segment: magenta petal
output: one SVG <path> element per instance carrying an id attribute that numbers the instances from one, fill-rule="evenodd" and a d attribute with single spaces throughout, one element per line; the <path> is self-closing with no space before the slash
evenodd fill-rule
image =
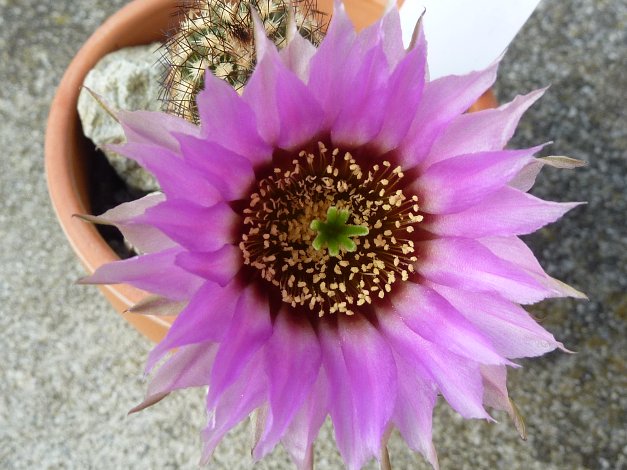
<path id="1" fill-rule="evenodd" d="M 265 52 L 248 82 L 243 93 L 243 98 L 250 106 L 257 117 L 257 128 L 264 140 L 273 146 L 285 149 L 292 149 L 307 143 L 321 132 L 324 118 L 323 110 L 305 84 L 283 64 L 273 43 L 266 47 Z"/>
<path id="2" fill-rule="evenodd" d="M 524 96 L 519 96 L 512 101 L 496 109 L 490 109 L 472 113 L 463 114 L 456 118 L 437 140 L 421 166 L 426 168 L 436 162 L 459 155 L 503 149 L 513 135 L 520 119 L 526 110 L 542 96 L 547 89 L 541 89 Z"/>
<path id="3" fill-rule="evenodd" d="M 480 202 L 500 189 L 510 180 L 531 160 L 534 153 L 542 148 L 537 147 L 532 149 L 495 151 L 459 156 L 439 162 L 435 164 L 422 173 L 414 185 L 414 189 L 419 198 L 421 209 L 428 213 L 443 214 L 460 212 Z"/>
<path id="4" fill-rule="evenodd" d="M 503 364 L 509 362 L 496 352 L 490 341 L 449 303 L 433 290 L 411 282 L 406 282 L 399 294 L 390 298 L 398 314 L 411 329 L 425 339 L 460 356 L 487 364 Z"/>
<path id="5" fill-rule="evenodd" d="M 355 79 L 348 79 L 337 85 L 338 91 L 336 106 L 340 107 L 336 120 L 332 123 L 331 137 L 334 144 L 349 147 L 355 147 L 369 143 L 382 130 L 384 115 L 380 110 L 385 108 L 389 74 L 387 59 L 380 44 L 365 54 L 358 67 L 353 73 Z"/>
<path id="6" fill-rule="evenodd" d="M 386 37 L 386 31 L 381 20 L 362 31 L 353 41 L 348 31 L 353 28 L 346 29 L 346 42 L 342 42 L 343 47 L 350 43 L 350 47 L 345 56 L 332 71 L 333 77 L 329 83 L 329 77 L 322 74 L 316 76 L 312 71 L 310 86 L 323 104 L 327 117 L 326 122 L 331 130 L 331 137 L 334 145 L 350 147 L 373 143 L 373 139 L 380 133 L 386 117 L 382 110 L 388 109 L 387 101 L 393 99 L 394 93 L 390 91 L 389 76 L 391 69 L 397 62 L 397 57 L 392 60 L 385 54 L 394 47 L 394 38 Z M 404 55 L 405 51 L 401 48 L 400 55 Z M 396 90 L 400 94 L 404 90 Z"/>
<path id="7" fill-rule="evenodd" d="M 428 218 L 422 226 L 432 233 L 443 236 L 453 236 L 477 238 L 487 236 L 517 235 L 531 233 L 556 220 L 581 203 L 560 203 L 542 200 L 508 186 L 505 186 L 476 205 L 464 211 L 452 214 L 441 214 Z"/>
<path id="8" fill-rule="evenodd" d="M 217 349 L 217 344 L 206 342 L 205 343 L 188 345 L 180 348 L 157 371 L 148 386 L 146 398 L 143 402 L 148 402 L 154 397 L 176 390 L 185 388 L 206 386 L 209 382 L 210 373 L 213 365 Z"/>
<path id="9" fill-rule="evenodd" d="M 252 166 L 249 160 L 215 143 L 189 136 L 176 134 L 185 160 L 192 167 L 198 170 L 203 177 L 215 188 L 219 191 L 224 200 L 231 201 L 243 198 L 254 180 L 254 174 Z"/>
<path id="10" fill-rule="evenodd" d="M 507 358 L 533 357 L 542 355 L 557 348 L 563 348 L 563 345 L 533 319 L 523 308 L 495 294 L 485 293 L 475 293 L 471 295 L 458 289 L 439 285 L 433 285 L 434 289 L 443 296 L 463 315 L 478 328 L 489 339 L 498 353 Z"/>
<path id="11" fill-rule="evenodd" d="M 137 218 L 138 222 L 153 225 L 178 243 L 192 251 L 215 251 L 236 240 L 236 228 L 239 221 L 238 215 L 225 203 L 221 202 L 209 207 L 201 206 L 185 200 L 173 199 L 164 202 L 146 211 L 144 215 Z"/>
<path id="12" fill-rule="evenodd" d="M 405 141 L 401 144 L 400 153 L 404 168 L 410 168 L 421 163 L 429 153 L 434 142 L 444 131 L 451 121 L 469 108 L 496 80 L 497 63 L 484 71 L 471 73 L 463 76 L 449 76 L 441 78 L 426 84 L 421 101 Z"/>
<path id="13" fill-rule="evenodd" d="M 329 394 L 329 387 L 324 368 L 321 368 L 317 379 L 309 396 L 292 420 L 286 432 L 282 438 L 282 443 L 296 465 L 298 470 L 311 470 L 313 463 L 313 451 L 312 447 L 320 428 L 324 422 L 328 412 Z"/>
<path id="14" fill-rule="evenodd" d="M 190 200 L 202 205 L 211 205 L 221 199 L 219 192 L 212 186 L 196 171 L 179 156 L 166 148 L 149 144 L 130 144 L 108 146 L 108 148 L 136 161 L 151 172 L 157 179 L 164 193 L 170 198 L 176 199 L 178 198 Z"/>
<path id="15" fill-rule="evenodd" d="M 184 119 L 170 114 L 144 111 L 121 111 L 117 114 L 124 131 L 128 143 L 145 144 L 163 147 L 175 153 L 179 153 L 179 147 L 177 139 L 172 135 L 175 133 L 196 136 L 200 135 L 200 129 Z"/>
<path id="16" fill-rule="evenodd" d="M 399 356 L 395 356 L 398 373 L 398 393 L 393 418 L 394 423 L 397 427 L 410 448 L 423 454 L 435 469 L 439 469 L 437 456 L 432 439 L 432 416 L 437 397 L 437 387 L 429 378 L 418 375 L 406 361 Z"/>
<path id="17" fill-rule="evenodd" d="M 209 73 L 205 75 L 205 88 L 197 96 L 197 101 L 203 134 L 207 139 L 249 159 L 253 165 L 269 162 L 272 154 L 272 149 L 259 135 L 257 131 L 257 122 L 250 106 L 244 102 L 231 85 Z"/>
<path id="18" fill-rule="evenodd" d="M 379 111 L 383 116 L 383 125 L 380 132 L 373 140 L 373 144 L 381 154 L 396 148 L 403 140 L 407 134 L 413 119 L 415 111 L 419 104 L 421 99 L 425 82 L 426 68 L 426 46 L 423 35 L 421 35 L 422 40 L 402 60 L 394 70 L 387 85 L 387 98 L 384 108 Z"/>
<path id="19" fill-rule="evenodd" d="M 334 11 L 327 33 L 310 62 L 309 88 L 324 109 L 327 116 L 326 124 L 330 126 L 341 109 L 337 105 L 338 100 L 337 93 L 337 84 L 345 82 L 343 78 L 347 68 L 346 62 L 351 56 L 351 49 L 356 36 L 353 24 L 347 15 L 343 4 L 336 0 Z"/>
<path id="20" fill-rule="evenodd" d="M 418 272 L 426 278 L 436 283 L 471 292 L 493 292 L 519 303 L 534 303 L 550 296 L 552 292 L 539 283 L 536 278 L 517 265 L 499 258 L 479 242 L 469 239 L 449 239 L 445 238 L 419 243 L 418 248 L 423 255 L 415 266 Z"/>
<path id="21" fill-rule="evenodd" d="M 511 236 L 507 237 L 488 237 L 482 238 L 478 241 L 498 257 L 521 268 L 532 277 L 540 284 L 550 291 L 550 297 L 561 297 L 565 296 L 584 299 L 588 298 L 583 293 L 560 281 L 551 277 L 545 272 L 528 246 L 516 236 Z"/>
<path id="22" fill-rule="evenodd" d="M 278 443 L 292 419 L 310 393 L 319 373 L 321 360 L 321 355 L 317 337 L 309 321 L 304 317 L 297 317 L 285 307 L 279 313 L 274 323 L 273 333 L 265 348 L 265 364 L 269 385 L 269 409 L 264 433 L 254 450 L 254 458 L 261 458 L 270 451 Z"/>
<path id="23" fill-rule="evenodd" d="M 489 418 L 483 407 L 483 386 L 478 364 L 474 361 L 462 358 L 425 340 L 410 329 L 394 311 L 388 311 L 377 314 L 380 329 L 395 352 L 406 361 L 416 375 L 436 382 L 443 395 L 453 408 L 466 418 Z"/>
<path id="24" fill-rule="evenodd" d="M 170 350 L 186 345 L 205 342 L 221 342 L 230 326 L 238 299 L 240 286 L 232 284 L 224 287 L 212 282 L 205 282 L 192 298 L 187 306 L 182 310 L 169 330 L 166 336 L 151 352 L 148 358 L 146 368 L 148 372 Z"/>
<path id="25" fill-rule="evenodd" d="M 511 262 L 521 267 L 530 272 L 542 275 L 546 274 L 533 253 L 527 245 L 519 238 L 515 236 L 495 236 L 491 237 L 486 237 L 478 240 L 481 244 L 485 246 L 493 253 L 501 258 Z"/>
<path id="26" fill-rule="evenodd" d="M 286 67 L 290 70 L 302 81 L 306 83 L 309 77 L 309 73 L 310 61 L 317 49 L 307 40 L 298 35 L 297 34 L 288 45 L 280 51 L 280 55 Z"/>
<path id="27" fill-rule="evenodd" d="M 132 244 L 135 249 L 141 253 L 147 253 L 159 251 L 174 247 L 175 243 L 158 229 L 148 225 L 136 223 L 134 219 L 142 214 L 148 209 L 164 201 L 165 197 L 163 193 L 152 193 L 140 199 L 118 205 L 99 216 L 85 216 L 86 219 L 96 223 L 112 224 L 116 226 L 121 232 L 126 240 Z"/>
<path id="28" fill-rule="evenodd" d="M 403 39 L 400 16 L 398 8 L 391 7 L 380 20 L 383 37 L 382 45 L 391 68 L 396 67 L 399 62 L 404 58 L 407 53 L 404 46 Z"/>
<path id="29" fill-rule="evenodd" d="M 267 382 L 259 354 L 258 353 L 243 371 L 237 381 L 224 393 L 220 397 L 217 403 L 210 402 L 208 397 L 207 407 L 210 413 L 207 427 L 202 431 L 203 447 L 203 453 L 201 459 L 201 465 L 207 464 L 215 448 L 229 430 L 246 418 L 258 407 L 263 404 L 267 390 Z"/>
<path id="30" fill-rule="evenodd" d="M 311 59 L 315 54 L 317 50 L 315 46 L 309 41 L 304 38 L 298 33 L 294 15 L 291 15 L 287 28 L 288 44 L 279 53 L 286 67 L 290 70 L 301 80 L 306 83 L 308 80 L 310 63 Z"/>
<path id="31" fill-rule="evenodd" d="M 276 100 L 281 123 L 280 130 L 276 144 L 277 148 L 293 149 L 307 143 L 320 134 L 323 126 L 324 114 L 319 104 L 303 82 L 288 70 L 280 68 L 276 85 Z"/>
<path id="32" fill-rule="evenodd" d="M 217 251 L 209 252 L 184 252 L 178 255 L 175 262 L 180 267 L 192 273 L 224 286 L 230 282 L 232 278 L 236 275 L 243 265 L 242 254 L 240 249 L 234 245 L 227 244 Z"/>
<path id="33" fill-rule="evenodd" d="M 253 25 L 253 30 L 255 50 L 255 56 L 257 63 L 261 62 L 267 54 L 278 53 L 276 45 L 273 41 L 268 38 L 266 30 L 257 10 L 254 8 L 250 8 L 250 12 Z"/>
<path id="34" fill-rule="evenodd" d="M 334 426 L 338 448 L 349 469 L 359 469 L 369 457 L 379 457 L 383 436 L 392 413 L 396 395 L 396 368 L 390 349 L 376 329 L 366 320 L 362 318 L 353 319 L 346 316 L 339 316 L 337 328 L 327 322 L 321 322 L 319 333 L 323 355 L 323 363 L 329 380 L 331 397 L 330 404 L 330 412 Z"/>
<path id="35" fill-rule="evenodd" d="M 96 270 L 93 275 L 83 278 L 79 283 L 86 284 L 110 284 L 127 283 L 144 290 L 175 300 L 185 300 L 191 297 L 203 282 L 202 278 L 194 275 L 176 266 L 175 261 L 176 257 L 182 250 L 178 248 L 173 248 L 160 252 L 147 254 L 103 265 Z M 159 273 L 158 277 L 154 273 Z"/>
<path id="36" fill-rule="evenodd" d="M 320 340 L 324 369 L 328 378 L 330 395 L 329 406 L 330 415 L 332 420 L 337 444 L 344 461 L 350 469 L 359 469 L 365 461 L 371 454 L 362 443 L 360 428 L 354 424 L 356 410 L 353 405 L 353 392 L 348 385 L 346 379 L 348 374 L 344 357 L 341 348 L 341 342 L 335 325 L 330 325 L 329 322 L 323 321 L 320 326 L 318 332 Z"/>
<path id="37" fill-rule="evenodd" d="M 267 298 L 252 288 L 247 288 L 238 300 L 233 318 L 216 357 L 216 364 L 212 370 L 211 383 L 207 400 L 209 409 L 213 408 L 224 391 L 238 379 L 240 374 L 256 351 L 266 344 L 272 333 L 273 328 Z"/>
<path id="38" fill-rule="evenodd" d="M 383 436 L 392 414 L 397 393 L 397 374 L 394 360 L 390 349 L 387 343 L 374 326 L 362 319 L 354 319 L 347 316 L 342 316 L 338 319 L 339 337 L 348 375 L 344 380 L 348 381 L 353 394 L 353 403 L 355 414 L 355 424 L 361 431 L 361 444 L 367 447 L 373 455 L 377 455 L 381 448 Z"/>
<path id="39" fill-rule="evenodd" d="M 350 53 L 347 59 L 354 60 L 355 63 L 361 63 L 366 54 L 370 52 L 373 48 L 378 47 L 382 48 L 383 46 L 384 35 L 382 27 L 382 18 L 358 32 L 356 36 Z M 389 66 L 389 61 L 385 55 L 386 63 Z M 348 71 L 355 72 L 355 69 L 347 69 Z"/>
<path id="40" fill-rule="evenodd" d="M 357 35 L 350 55 L 354 55 L 360 62 L 365 53 L 376 46 L 382 48 L 390 69 L 393 69 L 407 53 L 403 43 L 400 15 L 397 8 L 393 8 L 391 1 L 388 1 L 384 15 L 379 19 L 369 26 L 361 30 Z"/>

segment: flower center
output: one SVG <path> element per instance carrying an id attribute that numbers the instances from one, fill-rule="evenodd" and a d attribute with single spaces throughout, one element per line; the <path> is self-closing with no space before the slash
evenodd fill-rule
<path id="1" fill-rule="evenodd" d="M 274 168 L 272 175 L 260 181 L 256 190 L 250 197 L 249 207 L 244 209 L 243 234 L 239 246 L 243 254 L 245 264 L 257 269 L 261 277 L 276 287 L 283 301 L 295 308 L 302 307 L 320 315 L 339 312 L 352 315 L 357 308 L 386 297 L 396 282 L 407 280 L 416 261 L 414 241 L 410 238 L 415 226 L 423 219 L 418 213 L 417 197 L 404 195 L 401 182 L 404 176 L 400 167 L 393 168 L 389 161 L 384 161 L 364 171 L 349 152 L 330 151 L 320 142 L 316 154 L 303 151 L 292 162 L 290 169 Z"/>
<path id="2" fill-rule="evenodd" d="M 323 249 L 327 245 L 330 256 L 338 256 L 342 247 L 347 251 L 352 252 L 356 250 L 357 246 L 350 237 L 367 235 L 369 232 L 369 228 L 358 225 L 347 225 L 346 223 L 351 213 L 346 210 L 340 210 L 335 207 L 330 207 L 327 211 L 327 221 L 325 222 L 316 219 L 309 224 L 311 229 L 319 233 L 312 243 L 312 246 L 317 250 Z"/>

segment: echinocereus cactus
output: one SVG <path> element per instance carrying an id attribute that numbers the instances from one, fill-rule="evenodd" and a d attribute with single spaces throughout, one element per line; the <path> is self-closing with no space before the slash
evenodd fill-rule
<path id="1" fill-rule="evenodd" d="M 116 225 L 143 255 L 102 266 L 82 283 L 128 283 L 157 295 L 131 308 L 134 313 L 178 314 L 166 337 L 149 355 L 147 370 L 154 372 L 145 401 L 132 411 L 150 407 L 175 390 L 208 386 L 202 459 L 205 463 L 228 431 L 253 414 L 253 459 L 261 459 L 281 442 L 300 470 L 313 469 L 313 444 L 327 415 L 333 424 L 336 443 L 348 470 L 359 470 L 373 457 L 389 468 L 386 444 L 390 431 L 396 427 L 412 449 L 420 452 L 437 468 L 437 457 L 432 441 L 432 413 L 439 394 L 463 417 L 491 420 L 486 407 L 504 410 L 519 419 L 506 387 L 507 368 L 518 358 L 538 356 L 563 346 L 521 307 L 547 298 L 586 295 L 549 276 L 520 238 L 554 221 L 579 204 L 544 201 L 528 193 L 543 166 L 574 167 L 580 163 L 563 157 L 535 158 L 543 146 L 521 149 L 505 149 L 522 115 L 545 91 L 534 91 L 496 109 L 464 113 L 496 80 L 497 62 L 483 70 L 431 80 L 427 72 L 427 43 L 420 24 L 408 49 L 402 47 L 399 11 L 393 6 L 371 28 L 357 34 L 339 0 L 325 38 L 317 48 L 297 34 L 293 18 L 289 21 L 290 40 L 281 53 L 266 36 L 266 27 L 253 11 L 258 64 L 241 96 L 222 80 L 209 73 L 197 98 L 200 127 L 175 116 L 149 112 L 117 113 L 129 140 L 114 149 L 152 170 L 164 191 L 117 207 L 92 220 Z"/>
<path id="2" fill-rule="evenodd" d="M 185 4 L 180 25 L 165 44 L 162 59 L 167 68 L 162 99 L 166 102 L 166 111 L 195 123 L 199 121 L 195 98 L 198 92 L 203 89 L 205 72 L 208 68 L 217 77 L 225 80 L 237 90 L 241 90 L 254 70 L 256 59 L 251 8 L 258 12 L 269 39 L 280 49 L 287 43 L 287 25 L 291 3 L 298 33 L 316 46 L 322 39 L 323 14 L 316 10 L 313 0 L 221 0 L 191 0 Z"/>

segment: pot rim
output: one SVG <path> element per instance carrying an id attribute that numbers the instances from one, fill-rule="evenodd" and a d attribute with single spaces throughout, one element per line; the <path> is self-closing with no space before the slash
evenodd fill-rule
<path id="1" fill-rule="evenodd" d="M 92 274 L 99 266 L 119 259 L 94 226 L 73 216 L 90 212 L 85 171 L 85 162 L 76 156 L 84 153 L 81 127 L 77 109 L 78 98 L 85 76 L 105 54 L 129 45 L 147 42 L 139 40 L 141 32 L 136 30 L 137 24 L 148 24 L 159 19 L 163 25 L 180 4 L 175 0 L 134 0 L 109 17 L 86 41 L 72 60 L 62 78 L 52 102 L 47 122 L 44 152 L 47 184 L 53 208 L 63 230 L 72 248 L 87 271 Z M 99 286 L 105 295 L 122 315 L 145 335 L 154 340 L 163 336 L 172 322 L 172 318 L 124 313 L 129 307 L 147 296 L 146 292 L 126 284 Z M 161 31 L 155 31 L 155 39 L 162 37 Z"/>

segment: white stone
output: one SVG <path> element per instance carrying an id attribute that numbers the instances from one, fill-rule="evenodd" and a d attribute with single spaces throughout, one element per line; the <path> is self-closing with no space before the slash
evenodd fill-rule
<path id="1" fill-rule="evenodd" d="M 161 111 L 162 103 L 159 99 L 161 77 L 163 73 L 163 67 L 159 61 L 159 43 L 147 45 L 125 48 L 107 55 L 101 59 L 85 78 L 84 85 L 103 97 L 110 108 L 131 111 L 138 110 Z M 104 145 L 124 143 L 125 139 L 123 129 L 92 96 L 88 91 L 83 89 L 78 99 L 78 111 L 85 135 L 92 140 L 97 147 L 101 148 L 114 169 L 129 187 L 145 191 L 156 191 L 159 187 L 155 177 L 133 161 L 114 152 L 104 149 Z"/>

